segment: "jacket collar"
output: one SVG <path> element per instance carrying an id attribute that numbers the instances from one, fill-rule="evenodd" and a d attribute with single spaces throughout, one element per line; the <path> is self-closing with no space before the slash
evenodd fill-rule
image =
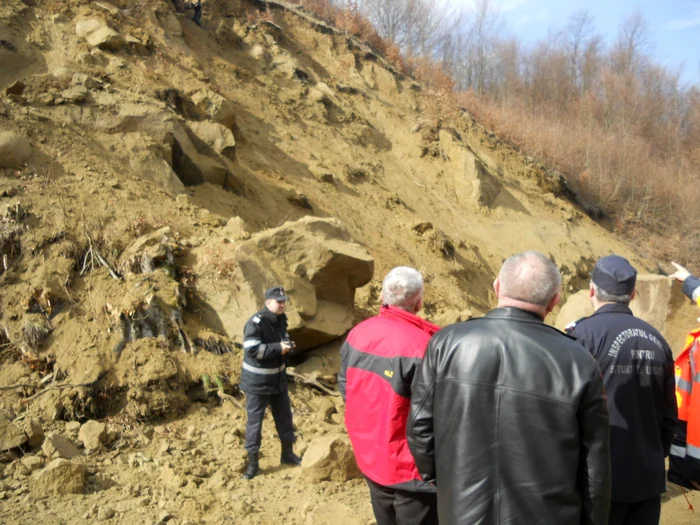
<path id="1" fill-rule="evenodd" d="M 500 308 L 496 308 L 487 313 L 485 317 L 499 319 L 510 319 L 522 321 L 544 323 L 543 319 L 538 314 L 517 308 L 511 307 L 504 307 Z"/>
<path id="2" fill-rule="evenodd" d="M 383 304 L 378 315 L 385 317 L 393 318 L 413 324 L 423 331 L 431 335 L 440 330 L 440 327 L 430 322 L 402 309 L 395 306 Z"/>
<path id="3" fill-rule="evenodd" d="M 268 306 L 264 306 L 260 312 L 260 316 L 269 320 L 274 324 L 281 320 L 287 319 L 286 314 L 278 315 L 271 312 L 267 307 Z"/>
<path id="4" fill-rule="evenodd" d="M 619 303 L 610 303 L 602 306 L 597 310 L 595 311 L 593 315 L 607 313 L 622 313 L 630 315 L 634 315 L 628 305 L 623 304 Z"/>

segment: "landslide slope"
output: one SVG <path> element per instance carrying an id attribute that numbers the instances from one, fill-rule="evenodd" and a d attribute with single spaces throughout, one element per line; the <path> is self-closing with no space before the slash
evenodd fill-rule
<path id="1" fill-rule="evenodd" d="M 208 0 L 201 29 L 167 1 L 4 0 L 0 6 L 0 204 L 2 235 L 0 318 L 1 386 L 28 385 L 0 391 L 2 408 L 16 423 L 34 418 L 48 429 L 71 435 L 64 421 L 106 417 L 114 433 L 106 454 L 79 459 L 88 466 L 86 495 L 73 500 L 51 496 L 38 510 L 44 523 L 71 521 L 77 513 L 91 521 L 109 503 L 119 519 L 159 519 L 165 510 L 183 521 L 218 523 L 224 516 L 248 523 L 313 523 L 366 521 L 371 515 L 362 482 L 303 484 L 285 469 L 246 485 L 232 471 L 240 466 L 242 411 L 232 400 L 220 407 L 213 391 L 201 388 L 203 375 L 223 378 L 225 391 L 235 395 L 240 352 L 225 352 L 241 341 L 240 326 L 261 300 L 264 287 L 282 281 L 299 313 L 298 335 L 310 346 L 338 337 L 350 324 L 376 312 L 382 276 L 395 265 L 412 265 L 426 276 L 425 314 L 442 325 L 486 312 L 494 301 L 491 284 L 504 257 L 529 248 L 549 254 L 563 270 L 566 294 L 580 289 L 597 257 L 618 252 L 645 269 L 644 262 L 567 199 L 566 183 L 487 133 L 464 112 L 453 122 L 440 124 L 428 120 L 421 86 L 400 74 L 370 48 L 292 6 L 270 1 L 267 14 L 258 1 Z M 341 408 L 298 384 L 291 394 L 303 447 L 319 435 L 341 431 Z M 32 469 L 20 465 L 16 448 L 4 455 L 3 510 L 15 523 L 45 495 L 29 491 Z M 266 423 L 263 468 L 276 466 L 272 424 Z M 322 366 L 334 368 L 332 351 L 314 357 Z M 346 507 L 325 507 L 339 494 Z M 194 354 L 194 346 L 224 350 Z M 310 270 L 312 255 L 325 266 Z M 326 243 L 330 257 L 317 246 Z"/>

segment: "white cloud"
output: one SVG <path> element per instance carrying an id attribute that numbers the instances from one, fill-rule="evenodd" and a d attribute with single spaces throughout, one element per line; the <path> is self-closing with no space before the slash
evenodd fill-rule
<path id="1" fill-rule="evenodd" d="M 664 29 L 671 31 L 677 31 L 693 27 L 700 26 L 700 3 L 696 2 L 690 2 L 687 4 L 690 8 L 690 16 L 686 18 L 677 18 L 672 20 L 665 25 Z"/>
<path id="2" fill-rule="evenodd" d="M 695 18 L 685 19 L 675 19 L 665 25 L 665 30 L 675 31 L 684 29 L 692 27 L 700 26 L 700 17 Z"/>

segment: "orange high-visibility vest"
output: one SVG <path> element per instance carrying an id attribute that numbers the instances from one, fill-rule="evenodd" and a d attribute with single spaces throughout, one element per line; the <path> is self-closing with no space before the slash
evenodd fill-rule
<path id="1" fill-rule="evenodd" d="M 700 367 L 700 327 L 689 333 L 683 350 L 675 361 L 676 396 L 678 407 L 678 419 L 687 423 L 686 450 L 680 450 L 674 444 L 671 453 L 683 457 L 687 455 L 700 460 Z"/>

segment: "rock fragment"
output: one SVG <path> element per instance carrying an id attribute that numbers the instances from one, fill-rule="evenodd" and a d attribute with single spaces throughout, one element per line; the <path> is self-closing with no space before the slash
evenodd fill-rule
<path id="1" fill-rule="evenodd" d="M 82 425 L 79 432 L 78 438 L 83 444 L 86 449 L 91 450 L 99 449 L 106 439 L 107 433 L 107 426 L 103 423 L 91 420 Z"/>
<path id="2" fill-rule="evenodd" d="M 67 460 L 59 458 L 52 461 L 32 478 L 30 485 L 31 489 L 35 496 L 42 497 L 70 494 L 83 494 L 85 491 L 85 486 L 86 470 L 84 466 Z"/>
<path id="3" fill-rule="evenodd" d="M 305 452 L 302 461 L 302 478 L 312 483 L 318 483 L 322 481 L 337 481 L 341 482 L 360 477 L 360 473 L 348 438 L 339 434 L 334 434 L 312 441 Z"/>
<path id="4" fill-rule="evenodd" d="M 71 440 L 60 434 L 52 433 L 47 437 L 42 446 L 42 449 L 47 457 L 48 458 L 54 458 L 71 459 L 81 455 L 80 450 L 73 444 Z"/>

